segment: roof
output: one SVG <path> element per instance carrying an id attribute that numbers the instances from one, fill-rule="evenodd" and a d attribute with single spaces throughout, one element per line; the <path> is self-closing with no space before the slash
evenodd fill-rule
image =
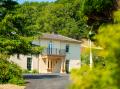
<path id="1" fill-rule="evenodd" d="M 61 35 L 57 34 L 53 34 L 43 33 L 41 37 L 39 38 L 42 39 L 55 40 L 66 41 L 70 42 L 81 43 L 81 41 L 71 38 Z"/>

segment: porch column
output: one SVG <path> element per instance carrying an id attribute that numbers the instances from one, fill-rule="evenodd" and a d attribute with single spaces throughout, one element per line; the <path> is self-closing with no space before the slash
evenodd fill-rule
<path id="1" fill-rule="evenodd" d="M 50 73 L 52 69 L 51 60 L 52 59 L 49 59 L 49 71 Z"/>
<path id="2" fill-rule="evenodd" d="M 65 59 L 63 57 L 62 60 L 61 71 L 63 73 L 65 73 Z"/>
<path id="3" fill-rule="evenodd" d="M 49 61 L 47 57 L 46 59 L 46 70 L 48 73 L 49 65 Z"/>
<path id="4" fill-rule="evenodd" d="M 41 56 L 39 56 L 38 59 L 38 71 L 40 74 L 40 64 Z"/>

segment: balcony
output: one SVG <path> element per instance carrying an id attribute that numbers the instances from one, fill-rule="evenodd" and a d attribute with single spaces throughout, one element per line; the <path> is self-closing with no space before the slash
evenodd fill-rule
<path id="1" fill-rule="evenodd" d="M 48 56 L 53 55 L 65 56 L 66 54 L 66 53 L 65 49 L 61 49 L 53 48 L 47 48 L 43 50 L 42 55 L 50 55 Z"/>

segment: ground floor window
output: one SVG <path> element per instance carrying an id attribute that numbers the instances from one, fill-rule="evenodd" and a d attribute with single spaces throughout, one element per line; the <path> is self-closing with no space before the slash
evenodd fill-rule
<path id="1" fill-rule="evenodd" d="M 31 70 L 32 66 L 32 58 L 28 57 L 27 60 L 27 69 L 30 70 Z"/>

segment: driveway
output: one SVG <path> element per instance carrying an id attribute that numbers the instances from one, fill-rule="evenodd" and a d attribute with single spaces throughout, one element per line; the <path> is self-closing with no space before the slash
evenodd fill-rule
<path id="1" fill-rule="evenodd" d="M 26 78 L 27 85 L 25 89 L 67 89 L 68 86 L 70 82 L 69 77 L 69 75 L 65 74 L 38 74 L 34 75 L 24 75 L 25 80 Z"/>

